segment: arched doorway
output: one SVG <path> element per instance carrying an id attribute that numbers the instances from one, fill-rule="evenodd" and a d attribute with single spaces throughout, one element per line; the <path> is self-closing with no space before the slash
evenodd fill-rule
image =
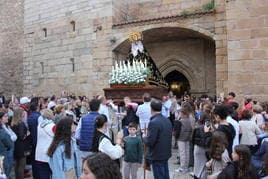
<path id="1" fill-rule="evenodd" d="M 165 80 L 168 84 L 169 86 L 169 90 L 173 92 L 173 94 L 177 96 L 177 97 L 181 97 L 185 92 L 189 93 L 190 89 L 190 85 L 188 80 L 183 74 L 176 70 L 174 70 L 165 76 Z"/>
<path id="2" fill-rule="evenodd" d="M 172 74 L 182 78 L 174 80 L 177 82 L 180 80 L 184 82 L 182 91 L 187 91 L 193 95 L 198 96 L 205 94 L 213 96 L 216 94 L 216 68 L 215 41 L 211 37 L 194 30 L 190 29 L 175 27 L 161 27 L 157 28 L 154 28 L 143 31 L 143 43 L 150 56 L 151 56 L 163 77 L 166 77 L 166 80 L 171 79 Z M 116 46 L 113 51 L 113 56 L 114 60 L 123 60 L 127 58 L 130 47 L 130 41 L 126 40 Z M 176 92 L 179 97 L 184 92 Z"/>

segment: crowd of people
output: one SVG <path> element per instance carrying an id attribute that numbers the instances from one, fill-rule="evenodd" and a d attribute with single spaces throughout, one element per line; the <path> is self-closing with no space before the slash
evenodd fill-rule
<path id="1" fill-rule="evenodd" d="M 143 102 L 139 104 L 130 100 L 127 96 L 122 99 L 123 103 L 115 103 L 101 95 L 95 96 L 90 99 L 84 96 L 75 97 L 64 92 L 59 96 L 53 95 L 49 97 L 38 97 L 34 96 L 17 98 L 13 96 L 7 100 L 1 98 L 0 109 L 0 154 L 1 178 L 11 178 L 22 179 L 31 175 L 35 179 L 104 179 L 137 178 L 137 170 L 142 167 L 146 170 L 152 170 L 155 179 L 170 179 L 168 161 L 172 155 L 172 149 L 177 150 L 178 168 L 174 171 L 181 174 L 190 174 L 193 178 L 210 179 L 239 178 L 239 179 L 268 177 L 268 102 L 257 102 L 246 96 L 242 104 L 237 103 L 235 92 L 230 92 L 226 98 L 215 100 L 205 94 L 198 98 L 186 94 L 178 100 L 171 92 L 161 99 L 153 98 L 147 92 L 142 96 Z"/>

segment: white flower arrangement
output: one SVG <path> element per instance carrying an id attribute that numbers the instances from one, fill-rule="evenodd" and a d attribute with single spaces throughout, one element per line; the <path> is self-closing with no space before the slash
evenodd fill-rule
<path id="1" fill-rule="evenodd" d="M 133 60 L 132 66 L 128 60 L 126 64 L 121 61 L 117 63 L 116 61 L 115 66 L 112 67 L 112 72 L 110 75 L 109 85 L 110 84 L 123 84 L 130 85 L 143 84 L 147 81 L 146 80 L 150 74 L 150 70 L 147 66 L 147 64 L 146 59 L 144 63 L 140 61 L 135 60 Z"/>

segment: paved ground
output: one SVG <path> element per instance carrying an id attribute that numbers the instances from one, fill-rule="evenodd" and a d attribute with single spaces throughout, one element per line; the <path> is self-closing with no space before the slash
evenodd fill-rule
<path id="1" fill-rule="evenodd" d="M 177 160 L 178 151 L 177 149 L 173 149 L 172 152 L 172 156 L 170 160 L 169 161 L 169 165 L 170 179 L 193 179 L 193 177 L 191 177 L 188 173 L 186 174 L 180 174 L 174 171 L 180 166 L 176 164 L 175 164 Z M 143 168 L 140 168 L 138 171 L 138 177 L 136 178 L 140 179 L 144 179 L 144 173 Z M 146 171 L 146 179 L 154 179 L 152 172 L 153 171 Z M 32 179 L 32 177 L 28 178 L 26 179 Z"/>
<path id="2" fill-rule="evenodd" d="M 172 150 L 172 156 L 170 160 L 169 161 L 169 165 L 170 179 L 193 179 L 193 177 L 191 177 L 188 173 L 186 174 L 180 174 L 174 171 L 180 166 L 176 164 L 175 164 L 177 160 L 176 158 L 178 154 L 178 150 Z M 144 175 L 143 168 L 140 168 L 138 172 L 138 179 L 143 179 L 144 177 Z M 153 175 L 151 171 L 146 171 L 146 179 L 154 179 Z"/>
<path id="3" fill-rule="evenodd" d="M 178 166 L 180 166 L 175 164 L 177 160 L 176 158 L 177 156 L 178 151 L 177 150 L 173 150 L 172 152 L 172 156 L 170 160 L 169 161 L 169 165 L 170 179 L 193 179 L 193 177 L 191 177 L 188 173 L 183 175 L 183 174 L 176 173 L 175 170 L 176 168 L 177 170 Z M 138 171 L 138 179 L 144 179 L 144 173 L 143 168 L 140 168 Z M 153 175 L 151 171 L 146 171 L 146 179 L 154 179 Z M 28 178 L 26 179 L 32 179 L 32 177 Z"/>

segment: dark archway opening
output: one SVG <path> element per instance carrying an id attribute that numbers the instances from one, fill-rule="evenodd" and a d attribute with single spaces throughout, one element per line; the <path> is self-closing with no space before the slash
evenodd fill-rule
<path id="1" fill-rule="evenodd" d="M 169 86 L 169 90 L 173 92 L 173 94 L 177 96 L 177 97 L 181 97 L 186 91 L 189 95 L 190 88 L 190 85 L 188 79 L 181 73 L 175 70 L 166 75 L 165 79 Z"/>

